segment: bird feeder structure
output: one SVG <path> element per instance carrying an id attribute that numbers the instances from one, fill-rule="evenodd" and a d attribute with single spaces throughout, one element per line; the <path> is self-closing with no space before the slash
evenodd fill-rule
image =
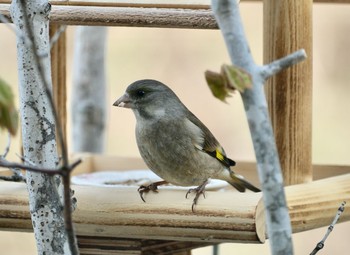
<path id="1" fill-rule="evenodd" d="M 264 209 L 261 193 L 215 192 L 208 191 L 194 213 L 190 210 L 192 201 L 184 199 L 184 192 L 179 190 L 164 190 L 155 196 L 147 196 L 147 203 L 143 203 L 134 188 L 114 188 L 73 186 L 78 202 L 78 207 L 73 215 L 81 254 L 187 254 L 190 249 L 207 245 L 228 242 L 249 242 L 262 243 L 266 240 Z M 268 62 L 287 55 L 298 49 L 305 48 L 309 58 L 304 62 L 288 69 L 270 79 L 266 89 L 272 121 L 284 176 L 287 201 L 292 225 L 293 233 L 309 230 L 325 226 L 331 222 L 337 207 L 345 200 L 350 200 L 350 166 L 324 166 L 312 165 L 311 157 L 312 93 L 312 1 L 264 0 L 264 61 Z M 50 17 L 52 36 L 61 25 L 84 25 L 205 29 L 219 29 L 210 8 L 210 0 L 58 0 L 51 1 L 52 7 Z M 31 231 L 32 228 L 25 185 L 20 183 L 1 183 L 0 188 L 0 230 Z M 65 127 L 66 117 L 66 36 L 63 32 L 51 51 L 53 83 L 53 92 L 61 120 Z M 102 156 L 81 155 L 83 162 L 73 174 L 102 171 L 111 166 L 124 170 L 146 167 L 141 159 L 131 159 Z M 257 184 L 254 163 L 241 163 L 241 167 L 247 178 Z M 10 0 L 0 0 L 0 13 L 9 17 Z M 313 2 L 350 3 L 350 0 L 317 0 Z M 345 210 L 340 221 L 350 221 L 350 210 Z"/>

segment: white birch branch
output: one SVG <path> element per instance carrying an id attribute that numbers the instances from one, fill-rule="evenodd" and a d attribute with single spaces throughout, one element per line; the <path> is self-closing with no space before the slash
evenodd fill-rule
<path id="1" fill-rule="evenodd" d="M 23 36 L 17 36 L 17 50 L 19 81 L 20 106 L 24 156 L 38 167 L 55 169 L 59 163 L 57 151 L 55 118 L 51 97 L 51 68 L 49 56 L 38 60 L 38 56 L 45 56 L 50 50 L 48 15 L 52 6 L 45 0 L 36 0 L 28 1 L 14 0 L 11 5 L 11 16 L 14 23 Z M 27 172 L 26 177 L 30 203 L 30 209 L 34 232 L 37 244 L 38 254 L 70 254 L 69 245 L 63 219 L 62 188 L 58 177 L 34 172 Z M 27 37 L 33 43 L 30 48 L 25 41 Z"/>
<path id="2" fill-rule="evenodd" d="M 253 142 L 257 163 L 257 169 L 263 193 L 267 226 L 267 233 L 270 240 L 270 245 L 272 254 L 282 254 L 289 255 L 293 254 L 292 236 L 292 232 L 285 195 L 283 184 L 283 179 L 277 150 L 271 123 L 269 117 L 267 104 L 264 92 L 264 84 L 267 78 L 272 75 L 285 68 L 302 60 L 306 57 L 302 51 L 286 58 L 281 59 L 263 67 L 256 65 L 251 54 L 247 40 L 244 31 L 237 2 L 233 0 L 212 0 L 212 9 L 224 38 L 232 63 L 244 69 L 251 75 L 253 83 L 252 89 L 247 89 L 241 94 L 244 105 Z"/>
<path id="3" fill-rule="evenodd" d="M 324 248 L 324 244 L 326 240 L 330 234 L 333 230 L 335 225 L 338 221 L 342 213 L 344 212 L 345 208 L 346 201 L 344 201 L 338 209 L 336 215 L 333 220 L 329 227 L 328 228 L 326 233 L 320 242 L 318 243 L 317 244 L 313 251 L 309 254 L 312 255 L 314 255 L 318 253 L 318 251 Z"/>
<path id="4" fill-rule="evenodd" d="M 261 67 L 261 71 L 260 72 L 264 80 L 265 80 L 281 71 L 281 70 L 285 69 L 302 61 L 306 59 L 306 54 L 305 50 L 301 49 L 301 50 L 295 52 L 287 56 L 280 59 L 274 61 Z"/>
<path id="5" fill-rule="evenodd" d="M 73 152 L 87 152 L 100 153 L 104 151 L 105 137 L 106 102 L 105 58 L 107 27 L 88 27 L 79 27 L 76 29 L 75 40 L 73 76 L 73 87 L 71 103 L 72 111 L 72 122 Z"/>

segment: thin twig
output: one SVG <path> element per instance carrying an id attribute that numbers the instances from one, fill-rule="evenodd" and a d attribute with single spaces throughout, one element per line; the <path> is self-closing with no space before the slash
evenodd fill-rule
<path id="1" fill-rule="evenodd" d="M 25 178 L 21 172 L 18 168 L 9 168 L 13 173 L 13 175 L 9 176 L 0 176 L 0 180 L 17 182 L 24 181 L 25 181 Z M 7 144 L 2 155 L 0 155 L 0 161 L 5 160 L 9 152 L 11 144 L 11 135 L 8 131 L 8 137 Z"/>
<path id="2" fill-rule="evenodd" d="M 3 158 L 0 158 L 0 165 L 1 167 L 10 168 L 17 168 L 34 172 L 47 174 L 50 175 L 56 175 L 64 176 L 71 172 L 76 166 L 82 162 L 81 158 L 77 160 L 70 164 L 66 167 L 62 166 L 62 167 L 56 169 L 46 168 L 29 165 L 22 164 L 20 163 L 10 162 Z"/>
<path id="3" fill-rule="evenodd" d="M 0 13 L 0 22 L 6 25 L 10 30 L 14 32 L 16 36 L 23 40 L 25 44 L 29 47 L 31 46 L 31 41 L 20 31 L 22 30 L 17 29 L 17 27 L 11 24 L 12 22 L 4 15 Z"/>
<path id="4" fill-rule="evenodd" d="M 0 158 L 6 158 L 6 157 L 8 154 L 10 149 L 11 143 L 11 135 L 9 131 L 8 133 L 8 137 L 7 144 L 4 150 L 4 152 L 1 156 L 0 154 Z"/>
<path id="5" fill-rule="evenodd" d="M 32 166 L 36 166 L 34 165 L 36 164 L 27 158 L 23 156 L 16 153 L 16 156 L 20 158 L 22 161 L 23 162 L 25 162 Z"/>
<path id="6" fill-rule="evenodd" d="M 62 25 L 62 27 L 61 25 L 52 37 L 51 36 L 50 45 L 50 51 L 54 45 L 58 40 L 63 32 L 65 32 L 65 31 L 67 27 L 66 25 Z"/>
<path id="7" fill-rule="evenodd" d="M 26 182 L 26 179 L 19 169 L 11 168 L 10 169 L 13 173 L 13 175 L 9 176 L 0 176 L 0 180 L 16 182 Z"/>
<path id="8" fill-rule="evenodd" d="M 328 228 L 326 233 L 323 238 L 316 246 L 312 252 L 311 251 L 310 255 L 314 255 L 320 250 L 324 248 L 324 244 L 326 240 L 332 231 L 335 225 L 339 219 L 341 215 L 345 209 L 346 200 L 345 202 L 344 200 L 339 208 L 338 207 L 337 213 L 334 218 L 332 222 Z"/>
<path id="9" fill-rule="evenodd" d="M 305 50 L 301 49 L 289 55 L 274 61 L 268 64 L 261 67 L 262 69 L 261 74 L 265 80 L 281 71 L 281 70 L 285 69 L 302 61 L 306 59 L 307 56 Z"/>

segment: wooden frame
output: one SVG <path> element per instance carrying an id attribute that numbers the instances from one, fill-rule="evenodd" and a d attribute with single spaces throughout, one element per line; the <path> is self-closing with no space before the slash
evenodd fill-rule
<path id="1" fill-rule="evenodd" d="M 261 197 L 251 193 L 243 194 L 233 194 L 229 192 L 222 194 L 209 193 L 209 198 L 203 201 L 204 211 L 199 210 L 199 215 L 193 214 L 188 210 L 189 202 L 177 211 L 181 219 L 173 219 L 170 213 L 174 210 L 171 204 L 180 204 L 184 203 L 183 193 L 164 190 L 155 197 L 147 196 L 147 204 L 140 203 L 137 193 L 133 190 L 116 190 L 112 193 L 121 193 L 133 202 L 129 207 L 119 207 L 123 204 L 120 197 L 112 198 L 108 197 L 109 189 L 97 189 L 101 198 L 92 215 L 90 206 L 95 202 L 89 189 L 77 187 L 76 192 L 79 201 L 85 202 L 74 215 L 77 225 L 78 235 L 86 242 L 91 242 L 91 236 L 97 236 L 95 244 L 110 244 L 106 239 L 133 246 L 129 242 L 138 242 L 142 245 L 141 239 L 157 239 L 176 240 L 178 245 L 183 247 L 185 238 L 181 235 L 186 234 L 186 240 L 192 241 L 189 247 L 196 247 L 214 242 L 241 241 L 263 242 L 265 238 L 261 208 Z M 217 24 L 209 8 L 210 0 L 131 0 L 77 0 L 63 1 L 57 0 L 52 2 L 51 20 L 54 26 L 61 25 L 95 25 L 149 27 L 207 29 L 218 29 Z M 349 174 L 308 183 L 286 187 L 286 192 L 294 233 L 328 225 L 334 215 L 335 210 L 343 200 L 350 200 L 350 178 Z M 31 225 L 24 185 L 12 183 L 5 183 L 0 186 L 0 229 L 24 231 L 30 231 Z M 63 86 L 65 78 L 65 58 L 58 57 L 65 49 L 65 40 L 61 39 L 53 51 L 53 81 L 57 104 L 59 109 L 64 109 L 59 113 L 65 124 L 65 86 Z M 222 203 L 225 211 L 230 212 L 232 218 L 228 218 L 233 222 L 237 221 L 242 224 L 238 227 L 240 234 L 235 236 L 247 238 L 235 238 L 232 230 L 219 229 L 228 222 L 214 210 L 217 205 L 216 201 Z M 151 225 L 147 225 L 147 215 L 161 212 L 165 218 L 163 222 L 168 222 L 160 227 L 150 236 L 146 230 L 150 230 Z M 313 166 L 314 172 L 314 177 L 320 174 L 327 178 L 336 168 L 339 173 L 350 173 L 350 167 L 323 167 Z M 198 231 L 186 226 L 193 226 L 198 219 L 209 213 L 217 222 Z M 234 197 L 239 200 L 246 200 L 249 205 L 242 218 L 232 216 L 239 209 L 233 204 L 225 204 Z M 127 211 L 133 218 L 136 214 L 141 224 L 136 228 L 141 229 L 136 236 L 131 224 L 130 218 L 120 217 Z M 0 0 L 0 13 L 9 18 L 9 12 L 10 0 Z M 246 164 L 247 174 L 251 180 L 255 172 L 254 164 Z M 316 0 L 313 2 L 332 3 L 350 3 L 350 0 Z M 93 165 L 88 168 L 92 171 L 99 170 L 95 166 L 98 159 L 93 160 L 86 156 L 85 160 Z M 350 211 L 346 209 L 340 221 L 350 221 Z M 140 240 L 127 241 L 119 238 L 136 238 Z M 300 166 L 295 170 L 299 173 L 303 172 L 304 168 Z M 147 208 L 148 212 L 144 214 L 138 212 L 143 208 Z M 249 208 L 254 208 L 254 213 L 249 215 Z M 246 224 L 253 219 L 254 225 Z M 184 219 L 187 225 L 181 225 Z M 271 45 L 264 45 L 266 50 Z M 104 216 L 102 221 L 97 217 Z M 204 234 L 211 238 L 203 238 Z M 136 164 L 143 165 L 138 160 Z M 169 198 L 173 199 L 170 204 Z"/>

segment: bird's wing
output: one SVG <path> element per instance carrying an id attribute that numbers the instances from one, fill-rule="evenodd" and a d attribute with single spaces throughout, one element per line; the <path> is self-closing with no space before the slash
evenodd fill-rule
<path id="1" fill-rule="evenodd" d="M 225 151 L 210 131 L 195 115 L 190 112 L 189 112 L 187 116 L 186 116 L 189 121 L 197 127 L 199 131 L 193 133 L 196 135 L 196 139 L 194 139 L 195 144 L 196 148 L 197 148 L 211 156 L 215 158 L 228 168 L 235 165 L 235 161 L 232 160 L 227 157 Z"/>

